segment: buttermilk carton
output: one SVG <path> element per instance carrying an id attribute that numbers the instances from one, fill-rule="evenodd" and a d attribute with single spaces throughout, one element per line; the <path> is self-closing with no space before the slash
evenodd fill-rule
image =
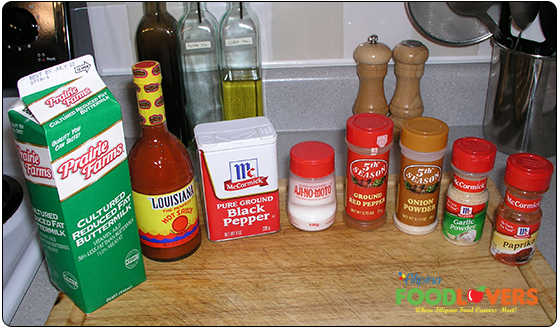
<path id="1" fill-rule="evenodd" d="M 277 153 L 277 135 L 269 120 L 265 117 L 250 118 L 198 124 L 194 130 L 199 156 L 206 225 L 209 240 L 214 242 L 278 232 L 280 228 Z"/>
<path id="2" fill-rule="evenodd" d="M 21 99 L 12 106 L 8 113 L 20 161 L 22 167 L 51 280 L 63 292 L 85 313 L 90 313 L 142 282 L 146 279 L 131 193 L 131 187 L 120 106 L 97 73 L 92 56 L 87 55 L 24 77 L 18 81 L 18 88 Z"/>

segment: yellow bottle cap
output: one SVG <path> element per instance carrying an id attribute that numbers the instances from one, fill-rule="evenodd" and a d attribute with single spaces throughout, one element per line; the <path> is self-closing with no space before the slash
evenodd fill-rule
<path id="1" fill-rule="evenodd" d="M 161 83 L 162 79 L 161 70 L 160 64 L 156 61 L 150 60 L 137 62 L 132 68 L 133 76 L 133 80 L 136 85 L 144 85 L 157 83 Z"/>
<path id="2" fill-rule="evenodd" d="M 401 141 L 402 145 L 414 151 L 429 153 L 441 151 L 447 147 L 447 142 L 449 130 L 448 126 L 442 121 L 434 118 L 421 116 L 406 119 L 403 123 L 401 134 Z"/>

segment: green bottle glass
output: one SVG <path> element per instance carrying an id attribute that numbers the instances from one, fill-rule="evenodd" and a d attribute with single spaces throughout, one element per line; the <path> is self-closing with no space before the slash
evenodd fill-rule
<path id="1" fill-rule="evenodd" d="M 220 23 L 220 49 L 222 84 L 223 118 L 229 120 L 259 116 L 263 116 L 262 78 L 260 36 L 258 18 L 247 2 L 229 2 L 227 10 Z"/>

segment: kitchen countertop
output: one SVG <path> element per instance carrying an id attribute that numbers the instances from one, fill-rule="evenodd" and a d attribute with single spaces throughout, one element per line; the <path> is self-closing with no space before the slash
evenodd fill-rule
<path id="1" fill-rule="evenodd" d="M 59 292 L 52 285 L 49 280 L 45 264 L 43 263 L 36 275 L 29 290 L 23 300 L 10 325 L 17 326 L 33 326 L 44 325 L 57 298 Z M 311 140 L 321 140 L 334 147 L 336 155 L 335 163 L 336 169 L 336 176 L 345 176 L 346 147 L 344 141 L 344 130 L 324 130 L 322 131 L 304 131 L 282 132 L 278 133 L 279 174 L 280 178 L 287 178 L 289 158 L 289 149 L 294 145 L 302 141 Z M 551 183 L 551 188 L 545 195 L 542 202 L 543 216 L 542 224 L 537 245 L 544 257 L 556 273 L 556 170 Z M 505 190 L 503 179 L 507 155 L 498 151 L 495 168 L 490 176 L 502 196 Z M 462 127 L 450 127 L 449 143 L 462 136 L 470 136 L 481 137 L 481 128 L 474 126 L 466 126 Z M 391 151 L 390 168 L 390 174 L 396 174 L 400 156 L 398 145 L 394 144 Z M 452 171 L 450 164 L 450 156 L 451 148 L 448 147 L 448 151 L 444 159 L 444 172 Z M 550 159 L 556 167 L 556 156 Z"/>
<path id="2" fill-rule="evenodd" d="M 556 319 L 556 276 L 537 249 L 530 263 L 517 267 L 498 263 L 489 253 L 491 230 L 485 230 L 479 243 L 467 248 L 451 245 L 443 239 L 439 230 L 423 236 L 411 236 L 398 231 L 392 222 L 396 200 L 398 175 L 392 173 L 387 180 L 387 224 L 375 231 L 363 232 L 345 226 L 339 211 L 332 226 L 320 232 L 301 231 L 289 223 L 286 208 L 288 181 L 282 178 L 279 183 L 280 218 L 281 228 L 278 233 L 215 243 L 205 239 L 196 253 L 181 261 L 164 263 L 144 258 L 147 281 L 87 316 L 75 306 L 69 298 L 61 294 L 46 323 L 50 326 L 193 326 L 316 326 L 429 325 L 433 326 L 480 325 L 551 325 Z M 487 227 L 496 220 L 496 209 L 501 197 L 493 182 L 488 181 L 489 197 Z M 439 202 L 438 217 L 442 216 L 446 190 L 454 174 L 448 172 L 443 174 Z M 339 209 L 343 208 L 345 177 L 339 176 L 335 182 Z M 425 295 L 417 304 L 414 294 Z M 484 286 L 478 298 L 475 294 L 479 286 Z M 206 229 L 202 227 L 202 235 L 206 237 Z"/>

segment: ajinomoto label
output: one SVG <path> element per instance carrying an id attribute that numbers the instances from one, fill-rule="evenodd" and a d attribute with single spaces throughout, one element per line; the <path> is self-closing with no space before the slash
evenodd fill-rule
<path id="1" fill-rule="evenodd" d="M 179 190 L 171 193 L 160 195 L 147 195 L 139 193 L 133 191 L 133 200 L 135 207 L 137 221 L 141 242 L 148 246 L 156 248 L 171 248 L 185 243 L 192 239 L 198 233 L 199 227 L 197 204 L 193 180 L 190 184 Z"/>
<path id="2" fill-rule="evenodd" d="M 496 258 L 501 259 L 507 263 L 514 263 L 521 264 L 529 261 L 532 257 L 536 243 L 540 222 L 530 225 L 518 224 L 505 220 L 498 212 L 495 228 L 492 238 L 490 251 Z"/>
<path id="3" fill-rule="evenodd" d="M 427 226 L 435 222 L 442 174 L 442 167 L 443 158 L 437 161 L 422 163 L 420 164 L 403 156 L 401 159 L 401 172 L 399 186 L 396 215 L 399 221 L 405 224 L 418 227 Z"/>
<path id="4" fill-rule="evenodd" d="M 349 150 L 348 153 L 348 159 L 347 178 L 346 187 L 345 210 L 348 215 L 358 220 L 374 220 L 383 216 L 386 212 L 387 192 L 387 179 L 388 171 L 389 151 L 375 157 L 369 156 L 365 156 Z"/>

